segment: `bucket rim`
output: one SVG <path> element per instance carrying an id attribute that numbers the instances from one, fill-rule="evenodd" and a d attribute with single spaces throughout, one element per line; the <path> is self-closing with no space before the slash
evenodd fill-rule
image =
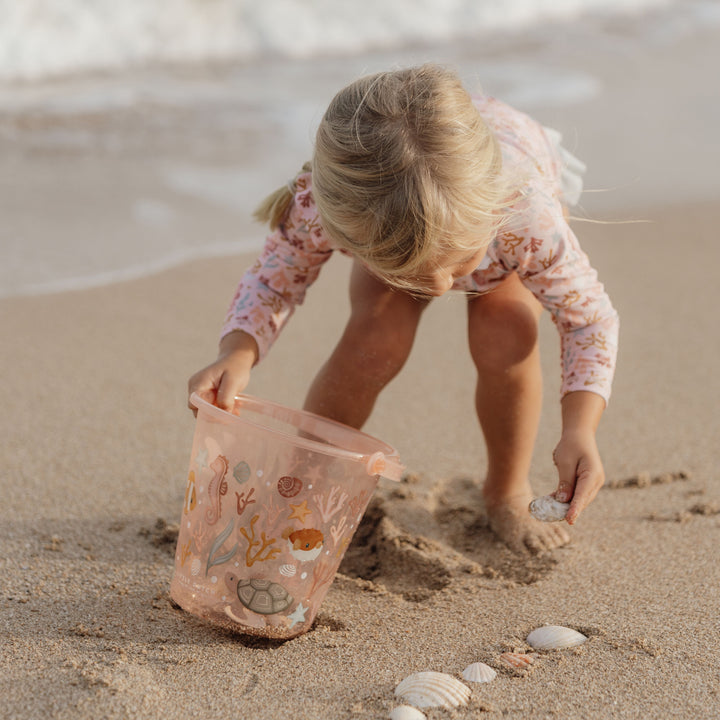
<path id="1" fill-rule="evenodd" d="M 265 407 L 307 416 L 328 425 L 362 436 L 379 447 L 375 453 L 366 454 L 294 435 L 274 428 L 270 431 L 280 436 L 294 445 L 318 452 L 363 463 L 369 475 L 378 475 L 397 482 L 401 480 L 406 467 L 400 462 L 397 450 L 380 439 L 342 423 L 306 410 L 291 408 L 276 402 L 241 393 L 235 396 L 235 400 L 240 402 L 241 406 L 245 404 L 257 408 Z M 248 419 L 222 409 L 205 400 L 196 391 L 190 395 L 190 403 L 199 410 L 224 421 L 255 427 L 260 427 Z"/>

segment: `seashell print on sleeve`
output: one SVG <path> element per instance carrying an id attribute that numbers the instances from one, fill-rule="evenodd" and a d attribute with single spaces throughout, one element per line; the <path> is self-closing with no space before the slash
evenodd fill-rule
<path id="1" fill-rule="evenodd" d="M 333 251 L 322 228 L 312 195 L 310 172 L 297 177 L 295 198 L 284 222 L 267 237 L 262 253 L 251 268 L 243 276 L 232 300 L 222 330 L 222 337 L 234 330 L 242 330 L 253 336 L 257 342 L 261 360 L 265 356 L 297 305 L 303 302 L 307 288 L 317 279 L 322 266 L 329 258 Z"/>
<path id="2" fill-rule="evenodd" d="M 581 390 L 594 392 L 609 400 L 616 359 L 619 327 L 618 316 L 596 272 L 564 217 L 561 205 L 550 189 L 538 183 L 518 206 L 521 211 L 517 222 L 493 241 L 488 253 L 506 270 L 515 270 L 524 284 L 550 313 L 561 337 L 562 395 Z"/>
<path id="3" fill-rule="evenodd" d="M 514 207 L 518 214 L 506 231 L 491 242 L 486 259 L 468 281 L 462 277 L 456 284 L 457 289 L 479 291 L 491 289 L 510 272 L 517 271 L 523 283 L 550 312 L 561 336 L 562 383 L 561 394 L 582 390 L 596 392 L 608 402 L 616 360 L 619 324 L 618 317 L 604 288 L 564 217 L 561 201 L 561 163 L 542 126 L 529 116 L 489 96 L 476 96 L 474 100 L 477 108 L 500 142 L 504 167 L 524 178 L 526 186 L 523 198 Z"/>

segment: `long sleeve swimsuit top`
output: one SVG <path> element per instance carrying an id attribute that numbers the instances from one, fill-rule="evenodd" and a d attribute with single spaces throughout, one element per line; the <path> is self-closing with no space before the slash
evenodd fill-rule
<path id="1" fill-rule="evenodd" d="M 500 143 L 504 168 L 516 169 L 523 177 L 524 189 L 514 206 L 511 220 L 490 243 L 485 257 L 472 274 L 456 280 L 452 289 L 475 293 L 489 291 L 513 271 L 551 314 L 561 337 L 562 394 L 580 390 L 596 392 L 608 401 L 616 361 L 619 320 L 610 300 L 563 214 L 561 175 L 563 170 L 559 149 L 542 127 L 528 116 L 491 97 L 473 97 L 476 107 Z M 324 231 L 312 194 L 312 178 L 309 172 L 297 176 L 293 202 L 281 225 L 267 237 L 263 250 L 256 262 L 243 276 L 232 301 L 222 331 L 223 335 L 235 330 L 243 330 L 255 338 L 262 359 L 334 250 L 333 243 Z"/>

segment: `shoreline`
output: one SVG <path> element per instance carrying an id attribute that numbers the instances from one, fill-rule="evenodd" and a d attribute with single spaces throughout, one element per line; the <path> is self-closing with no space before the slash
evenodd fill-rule
<path id="1" fill-rule="evenodd" d="M 75 42 L 74 63 L 61 56 L 51 63 L 41 55 L 35 57 L 36 62 L 45 60 L 45 74 L 30 61 L 35 50 L 33 32 L 39 30 L 46 44 L 57 42 L 57 29 L 39 6 L 34 21 L 22 28 L 24 18 L 13 18 L 10 32 L 27 31 L 28 52 L 20 56 L 0 58 L 12 68 L 15 60 L 15 75 L 9 75 L 7 66 L 0 78 L 0 86 L 21 87 L 33 84 L 63 82 L 74 78 L 167 68 L 196 72 L 199 66 L 214 68 L 242 63 L 292 62 L 313 59 L 333 63 L 347 58 L 393 53 L 398 46 L 405 52 L 468 43 L 478 39 L 484 44 L 496 40 L 503 47 L 524 41 L 529 32 L 531 41 L 572 25 L 582 28 L 618 24 L 630 27 L 634 33 L 649 29 L 652 38 L 661 38 L 671 32 L 691 32 L 717 21 L 717 13 L 702 0 L 684 4 L 662 0 L 636 0 L 630 4 L 616 1 L 599 8 L 576 3 L 574 7 L 550 10 L 515 3 L 506 14 L 489 12 L 460 3 L 449 18 L 441 4 L 428 3 L 423 17 L 410 24 L 402 16 L 408 10 L 400 8 L 396 15 L 386 9 L 375 15 L 356 19 L 350 28 L 345 12 L 334 16 L 321 5 L 308 4 L 305 17 L 293 16 L 292 3 L 286 9 L 286 18 L 248 14 L 243 18 L 232 11 L 223 24 L 226 32 L 218 46 L 217 27 L 219 18 L 201 13 L 193 17 L 189 8 L 175 18 L 179 25 L 174 36 L 161 45 L 156 44 L 167 27 L 163 27 L 162 17 L 132 15 L 132 2 L 120 34 L 95 62 L 82 64 L 83 42 L 89 40 L 107 18 L 90 13 L 83 18 L 81 8 L 72 8 L 68 14 L 70 19 L 78 18 L 86 23 L 84 37 L 81 23 L 66 23 L 64 41 L 71 37 Z M 288 46 L 283 24 L 286 20 L 305 21 L 292 46 Z M 182 43 L 191 40 L 181 34 L 188 19 L 196 25 L 196 36 L 189 46 Z M 331 26 L 330 32 L 319 35 L 311 31 L 324 15 Z M 207 46 L 207 33 L 213 30 L 215 43 Z M 137 33 L 145 34 L 143 44 L 135 45 Z M 378 33 L 378 21 L 392 27 Z M 242 36 L 250 26 L 255 31 Z M 166 57 L 163 50 L 171 50 Z"/>
<path id="2" fill-rule="evenodd" d="M 418 50 L 344 59 L 328 69 L 319 59 L 296 66 L 279 63 L 229 68 L 181 81 L 165 75 L 112 80 L 112 91 L 96 81 L 17 113 L 0 110 L 0 136 L 7 140 L 7 152 L 0 163 L 0 208 L 5 219 L 0 257 L 0 295 L 7 297 L 39 290 L 71 289 L 73 282 L 85 286 L 175 263 L 185 257 L 205 257 L 262 244 L 265 231 L 250 220 L 254 205 L 300 167 L 310 151 L 313 128 L 336 88 L 363 73 L 390 66 L 434 60 L 454 65 L 469 88 L 478 86 L 564 133 L 564 144 L 588 165 L 582 204 L 590 217 L 625 217 L 639 207 L 715 200 L 720 194 L 720 183 L 712 170 L 720 161 L 717 144 L 712 142 L 718 100 L 706 91 L 718 55 L 712 27 L 695 34 L 643 42 L 614 25 L 594 30 L 588 27 L 561 42 L 551 36 L 499 50 L 462 45 L 436 49 L 437 56 Z M 104 92 L 115 98 L 107 107 L 96 97 Z M 191 99 L 181 101 L 185 82 Z"/>

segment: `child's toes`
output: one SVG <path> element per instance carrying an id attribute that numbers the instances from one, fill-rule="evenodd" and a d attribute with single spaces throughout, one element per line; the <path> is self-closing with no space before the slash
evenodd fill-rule
<path id="1" fill-rule="evenodd" d="M 570 536 L 565 527 L 559 523 L 542 523 L 531 516 L 527 508 L 529 500 L 513 498 L 508 501 L 486 504 L 490 527 L 498 538 L 502 541 L 514 552 L 518 554 L 540 554 L 551 551 L 566 544 L 570 541 Z"/>
<path id="2" fill-rule="evenodd" d="M 554 523 L 548 529 L 551 544 L 553 549 L 568 544 L 570 541 L 570 535 L 562 524 Z"/>
<path id="3" fill-rule="evenodd" d="M 550 525 L 541 523 L 532 518 L 526 530 L 526 546 L 535 554 L 551 551 L 565 545 L 570 542 L 570 537 L 566 530 L 560 526 L 554 524 Z"/>

